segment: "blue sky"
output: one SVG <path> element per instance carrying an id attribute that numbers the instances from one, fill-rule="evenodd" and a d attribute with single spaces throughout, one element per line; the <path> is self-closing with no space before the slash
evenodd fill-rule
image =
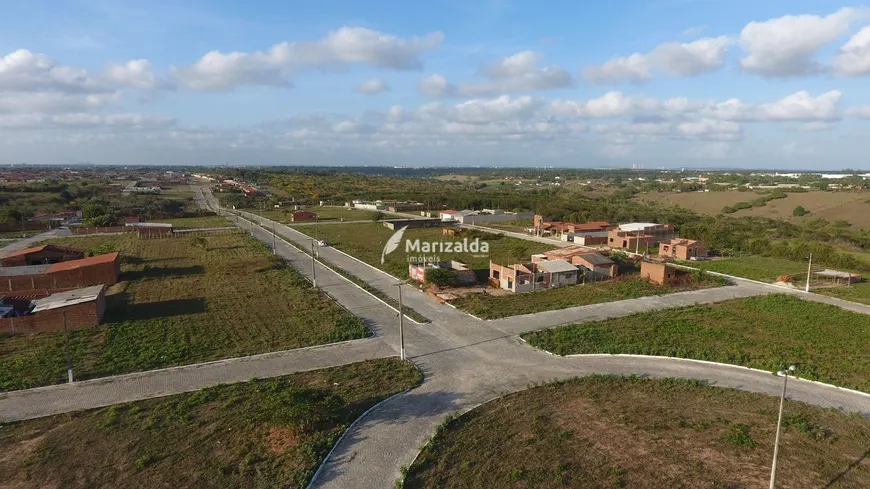
<path id="1" fill-rule="evenodd" d="M 869 169 L 870 82 L 870 7 L 813 0 L 629 0 L 610 2 L 483 0 L 416 2 L 296 1 L 292 2 L 75 0 L 0 3 L 0 163 L 237 164 L 600 166 Z"/>

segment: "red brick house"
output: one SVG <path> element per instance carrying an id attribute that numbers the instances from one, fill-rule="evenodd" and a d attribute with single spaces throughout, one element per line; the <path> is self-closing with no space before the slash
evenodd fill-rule
<path id="1" fill-rule="evenodd" d="M 660 285 L 674 285 L 686 280 L 690 272 L 667 263 L 656 263 L 644 261 L 641 264 L 641 270 L 640 274 L 641 278 L 645 279 L 652 283 Z"/>
<path id="2" fill-rule="evenodd" d="M 290 218 L 291 222 L 298 222 L 315 221 L 317 217 L 315 213 L 308 211 L 298 210 L 290 213 Z"/>
<path id="3" fill-rule="evenodd" d="M 0 258 L 0 266 L 5 267 L 11 267 L 32 265 L 51 264 L 72 260 L 83 259 L 85 254 L 84 250 L 68 247 L 48 244 L 29 248 L 14 252 Z"/>
<path id="4" fill-rule="evenodd" d="M 50 291 L 65 290 L 102 284 L 111 285 L 118 283 L 120 271 L 120 260 L 118 252 L 77 260 L 49 265 L 36 265 L 4 268 L 0 269 L 0 293 L 9 292 L 36 291 Z"/>
<path id="5" fill-rule="evenodd" d="M 663 258 L 671 258 L 684 261 L 696 257 L 705 257 L 707 254 L 707 248 L 704 242 L 700 241 L 680 238 L 676 238 L 659 244 L 659 256 Z"/>
<path id="6" fill-rule="evenodd" d="M 37 298 L 22 308 L 27 302 L 26 298 L 13 298 L 4 302 L 16 304 L 21 309 L 19 317 L 0 318 L 0 333 L 15 334 L 28 334 L 57 331 L 81 329 L 99 325 L 105 313 L 106 308 L 105 291 L 106 287 L 102 285 L 89 287 L 53 294 Z"/>

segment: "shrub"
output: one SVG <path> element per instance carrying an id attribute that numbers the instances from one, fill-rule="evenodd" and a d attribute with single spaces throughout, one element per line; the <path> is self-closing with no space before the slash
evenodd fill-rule
<path id="1" fill-rule="evenodd" d="M 792 212 L 793 216 L 798 217 L 804 216 L 808 213 L 804 207 L 799 205 L 800 206 L 795 207 Z"/>
<path id="2" fill-rule="evenodd" d="M 433 284 L 439 286 L 453 286 L 459 283 L 458 276 L 454 270 L 442 268 L 431 268 L 426 270 L 425 275 L 425 279 L 426 283 Z"/>

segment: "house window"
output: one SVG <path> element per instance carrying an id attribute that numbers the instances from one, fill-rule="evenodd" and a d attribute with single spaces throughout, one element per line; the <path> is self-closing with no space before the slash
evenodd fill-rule
<path id="1" fill-rule="evenodd" d="M 500 272 L 497 270 L 493 270 L 493 278 L 495 279 L 499 279 L 500 277 Z"/>
<path id="2" fill-rule="evenodd" d="M 545 275 L 541 275 L 536 277 L 536 282 L 539 283 L 543 282 L 545 277 L 543 276 Z"/>
<path id="3" fill-rule="evenodd" d="M 623 240 L 622 247 L 624 248 L 628 248 L 628 242 L 625 240 Z"/>

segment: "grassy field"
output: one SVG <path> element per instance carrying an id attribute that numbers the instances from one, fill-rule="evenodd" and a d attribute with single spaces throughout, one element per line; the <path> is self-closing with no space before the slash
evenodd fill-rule
<path id="1" fill-rule="evenodd" d="M 354 220 L 370 220 L 378 213 L 374 211 L 350 209 L 336 206 L 317 206 L 304 209 L 317 214 L 317 220 L 325 222 L 340 221 L 342 218 L 347 221 Z M 245 210 L 283 223 L 290 223 L 290 214 L 293 210 L 287 207 L 283 209 L 247 209 Z"/>
<path id="2" fill-rule="evenodd" d="M 352 316 L 321 292 L 312 289 L 304 277 L 274 258 L 263 245 L 243 233 L 206 237 L 207 251 L 193 247 L 190 238 L 155 239 L 141 240 L 129 235 L 69 238 L 56 241 L 98 253 L 120 250 L 122 257 L 122 282 L 110 288 L 107 297 L 108 310 L 101 326 L 72 332 L 71 347 L 76 378 L 82 379 L 294 348 L 363 337 L 369 334 L 362 321 Z M 65 381 L 64 333 L 43 333 L 34 335 L 0 336 L 0 390 L 13 390 Z"/>
<path id="3" fill-rule="evenodd" d="M 152 222 L 167 223 L 172 224 L 175 229 L 197 229 L 219 227 L 227 227 L 233 225 L 233 223 L 225 218 L 220 216 L 203 216 L 201 217 L 196 217 L 171 219 L 156 220 Z"/>
<path id="4" fill-rule="evenodd" d="M 754 256 L 737 257 L 718 260 L 694 262 L 686 262 L 685 265 L 710 271 L 772 283 L 781 275 L 791 275 L 795 281 L 802 283 L 806 278 L 808 262 L 798 262 L 785 259 Z M 815 265 L 814 269 L 819 270 L 824 269 Z"/>
<path id="5" fill-rule="evenodd" d="M 482 224 L 482 226 L 508 231 L 526 234 L 529 228 L 533 227 L 533 220 L 518 220 L 516 221 L 508 221 Z"/>
<path id="6" fill-rule="evenodd" d="M 498 296 L 479 294 L 468 294 L 451 303 L 457 307 L 483 319 L 494 319 L 511 316 L 613 301 L 654 295 L 658 295 L 723 285 L 724 281 L 709 279 L 697 282 L 692 282 L 679 287 L 663 286 L 652 284 L 635 276 L 627 276 L 608 281 L 516 294 Z"/>
<path id="7" fill-rule="evenodd" d="M 291 375 L 279 378 L 219 386 L 191 393 L 9 424 L 0 427 L 0 486 L 8 488 L 155 488 L 159 487 L 222 488 L 304 488 L 328 452 L 350 423 L 371 406 L 393 394 L 418 385 L 423 377 L 411 364 L 394 359 L 383 359 Z"/>
<path id="8" fill-rule="evenodd" d="M 850 286 L 843 286 L 828 288 L 811 288 L 811 292 L 813 292 L 841 299 L 870 305 L 870 282 L 861 282 L 863 283 L 854 284 Z"/>
<path id="9" fill-rule="evenodd" d="M 302 231 L 319 239 L 325 239 L 334 247 L 370 264 L 380 268 L 400 278 L 408 276 L 408 255 L 418 255 L 418 253 L 406 253 L 404 243 L 394 252 L 386 256 L 385 264 L 381 264 L 381 254 L 385 244 L 394 232 L 379 223 L 357 223 L 353 224 L 322 226 L 315 230 L 305 227 Z M 476 237 L 489 243 L 489 253 L 434 254 L 445 260 L 458 260 L 479 271 L 477 276 L 484 278 L 488 275 L 489 261 L 500 263 L 514 263 L 530 260 L 530 255 L 553 249 L 550 245 L 476 231 L 472 231 L 455 238 L 442 235 L 442 228 L 408 229 L 404 235 L 404 240 L 436 241 L 460 241 L 466 238 L 471 242 Z"/>
<path id="10" fill-rule="evenodd" d="M 647 379 L 595 376 L 537 387 L 490 402 L 462 416 L 446 422 L 409 469 L 403 488 L 410 489 L 443 487 L 473 489 L 504 487 L 531 488 L 577 487 L 599 489 L 626 487 L 639 489 L 742 488 L 768 487 L 779 398 L 674 379 L 651 380 Z M 858 489 L 870 487 L 870 474 L 864 461 L 870 444 L 870 422 L 858 416 L 847 416 L 835 411 L 788 401 L 785 407 L 777 475 L 777 487 Z"/>
<path id="11" fill-rule="evenodd" d="M 809 379 L 870 392 L 870 317 L 826 304 L 801 300 L 791 296 L 772 295 L 730 301 L 718 304 L 644 313 L 598 322 L 573 325 L 527 334 L 523 337 L 534 346 L 560 355 L 593 353 L 657 355 L 713 361 L 775 371 L 792 364 L 797 365 L 797 376 Z"/>
<path id="12" fill-rule="evenodd" d="M 731 215 L 738 217 L 743 216 L 757 216 L 798 221 L 822 217 L 830 221 L 844 220 L 859 228 L 870 228 L 870 192 L 852 191 L 833 192 L 829 191 L 812 191 L 804 193 L 790 193 L 787 198 L 770 201 L 765 206 L 741 210 Z M 679 206 L 710 215 L 720 214 L 724 206 L 731 206 L 739 202 L 749 202 L 764 195 L 756 192 L 723 191 L 721 192 L 652 192 L 640 195 L 636 199 L 643 202 Z M 810 213 L 802 217 L 796 217 L 791 214 L 796 206 L 802 206 Z"/>

